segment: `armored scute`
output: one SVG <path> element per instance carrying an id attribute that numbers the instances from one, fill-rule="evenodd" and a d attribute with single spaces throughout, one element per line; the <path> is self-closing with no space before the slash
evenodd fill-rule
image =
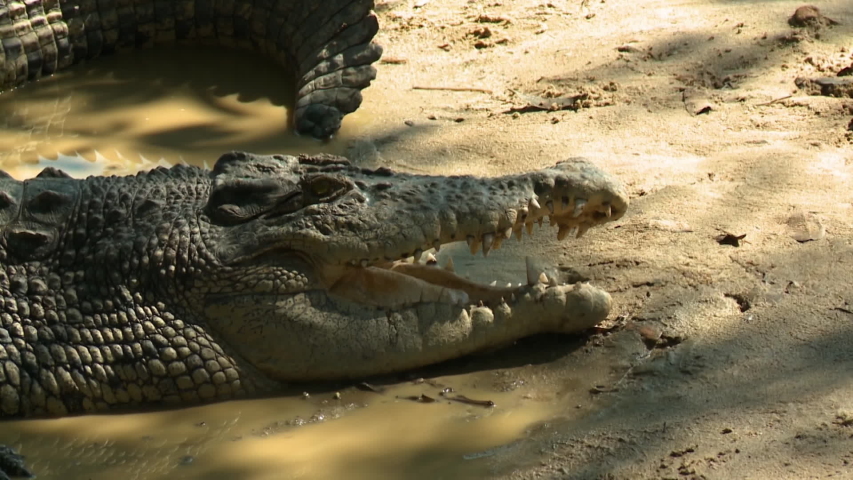
<path id="1" fill-rule="evenodd" d="M 343 158 L 331 156 L 259 156 L 236 152 L 221 156 L 212 172 L 182 165 L 126 177 L 93 177 L 77 181 L 50 167 L 29 181 L 0 178 L 0 246 L 2 309 L 0 317 L 0 417 L 15 417 L 104 411 L 119 406 L 207 401 L 276 390 L 279 382 L 358 378 L 419 367 L 499 345 L 539 332 L 577 332 L 604 320 L 610 308 L 609 295 L 587 284 L 561 285 L 541 272 L 531 271 L 522 286 L 479 285 L 437 265 L 431 250 L 452 242 L 466 241 L 472 252 L 488 253 L 513 235 L 520 238 L 547 217 L 559 239 L 620 217 L 628 206 L 624 190 L 614 180 L 583 160 L 567 161 L 542 171 L 496 178 L 422 176 L 356 168 Z"/>

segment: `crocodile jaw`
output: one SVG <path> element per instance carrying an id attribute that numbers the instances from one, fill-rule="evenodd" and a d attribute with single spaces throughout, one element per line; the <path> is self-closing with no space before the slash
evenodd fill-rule
<path id="1" fill-rule="evenodd" d="M 347 228 L 334 229 L 336 235 L 315 239 L 327 248 L 315 264 L 330 292 L 353 301 L 383 308 L 397 308 L 421 302 L 444 302 L 464 306 L 485 302 L 493 304 L 520 295 L 516 288 L 480 285 L 457 276 L 450 270 L 435 268 L 435 257 L 428 251 L 454 241 L 465 240 L 472 254 L 482 250 L 484 257 L 513 235 L 521 242 L 525 231 L 531 235 L 535 225 L 543 227 L 545 220 L 556 228 L 558 240 L 582 236 L 589 228 L 622 218 L 628 206 L 627 194 L 617 181 L 582 159 L 575 159 L 538 172 L 494 179 L 478 179 L 470 177 L 447 177 L 438 182 L 433 178 L 410 176 L 396 190 L 392 184 L 380 190 L 365 187 L 355 193 L 357 200 L 366 206 L 363 210 L 372 212 L 358 236 L 339 235 Z M 531 269 L 528 261 L 527 286 L 541 283 L 556 286 L 555 280 Z M 414 203 L 421 208 L 414 214 L 406 210 Z M 459 200 L 460 192 L 465 192 L 469 202 Z"/>
<path id="2" fill-rule="evenodd" d="M 278 224 L 270 225 L 264 244 L 302 251 L 316 260 L 317 265 L 382 266 L 388 262 L 413 257 L 417 260 L 427 251 L 449 243 L 465 240 L 473 254 L 481 250 L 485 256 L 513 235 L 519 239 L 547 220 L 549 226 L 555 226 L 559 240 L 584 235 L 589 229 L 621 218 L 629 204 L 628 195 L 618 181 L 583 159 L 573 159 L 536 172 L 496 178 L 478 178 L 465 176 L 435 177 L 397 174 L 388 182 L 369 176 L 352 178 L 359 187 L 337 202 L 312 206 Z"/>
<path id="3" fill-rule="evenodd" d="M 209 297 L 205 309 L 205 315 L 224 338 L 239 338 L 241 342 L 231 342 L 241 355 L 271 378 L 287 382 L 348 379 L 357 379 L 425 366 L 482 350 L 504 346 L 520 338 L 543 332 L 573 333 L 585 330 L 606 318 L 611 306 L 610 295 L 587 284 L 550 286 L 538 284 L 516 288 L 513 297 L 490 304 L 460 306 L 452 302 L 426 301 L 390 309 L 370 307 L 321 290 L 281 296 L 269 295 L 244 296 L 237 301 L 228 297 Z"/>
<path id="4" fill-rule="evenodd" d="M 223 226 L 217 242 L 217 258 L 239 275 L 245 270 L 249 283 L 220 279 L 219 283 L 237 285 L 203 296 L 203 311 L 217 332 L 238 349 L 241 355 L 272 378 L 285 381 L 353 378 L 405 370 L 496 347 L 539 332 L 581 332 L 606 318 L 612 304 L 608 293 L 586 284 L 563 285 L 528 266 L 527 282 L 516 286 L 481 285 L 458 276 L 446 268 L 439 268 L 429 250 L 453 242 L 466 241 L 472 253 L 488 254 L 513 234 L 520 239 L 538 225 L 553 225 L 560 240 L 622 217 L 629 203 L 622 184 L 582 159 L 535 172 L 497 178 L 435 177 L 360 170 L 332 157 L 304 158 L 230 157 L 217 162 L 218 185 L 242 190 L 256 181 L 258 195 L 213 195 L 207 209 L 246 222 Z M 262 292 L 254 268 L 270 279 Z M 306 206 L 294 210 L 297 188 Z M 279 204 L 286 212 L 278 215 Z"/>

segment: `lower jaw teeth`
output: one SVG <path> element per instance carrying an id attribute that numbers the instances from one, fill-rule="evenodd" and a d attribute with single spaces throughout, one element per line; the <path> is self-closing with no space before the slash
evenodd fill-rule
<path id="1" fill-rule="evenodd" d="M 525 265 L 527 285 L 532 286 L 539 284 L 547 285 L 553 287 L 559 284 L 556 277 L 547 275 L 543 270 L 536 267 L 530 257 L 525 257 Z M 406 263 L 413 263 L 436 268 L 442 268 L 447 272 L 455 273 L 455 265 L 452 257 L 448 257 L 447 261 L 443 267 L 439 267 L 439 261 L 431 251 L 423 255 L 424 262 L 403 262 Z M 490 287 L 501 288 L 519 288 L 523 286 L 522 282 L 514 285 L 510 282 L 506 283 L 505 287 L 498 287 L 498 282 L 495 280 L 488 284 Z"/>

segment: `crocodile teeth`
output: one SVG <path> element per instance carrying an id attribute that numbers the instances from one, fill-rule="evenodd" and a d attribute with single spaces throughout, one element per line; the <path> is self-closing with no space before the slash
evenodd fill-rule
<path id="1" fill-rule="evenodd" d="M 557 235 L 557 239 L 560 241 L 564 240 L 572 229 L 572 228 L 567 225 L 559 225 L 559 230 Z"/>
<path id="2" fill-rule="evenodd" d="M 496 250 L 500 248 L 504 239 L 504 237 L 499 235 L 494 238 L 494 241 L 492 245 L 492 250 Z"/>
<path id="3" fill-rule="evenodd" d="M 551 287 L 556 287 L 558 284 L 557 280 L 555 277 L 551 276 L 552 277 L 548 277 L 548 285 Z"/>
<path id="4" fill-rule="evenodd" d="M 437 265 L 437 260 L 434 254 L 430 252 L 426 253 L 425 262 L 428 265 Z"/>
<path id="5" fill-rule="evenodd" d="M 435 251 L 435 252 L 439 252 L 441 247 L 441 243 L 440 240 L 435 240 L 433 243 L 433 247 Z"/>
<path id="6" fill-rule="evenodd" d="M 445 266 L 443 268 L 448 271 L 451 272 L 455 272 L 455 269 L 452 257 L 450 257 L 447 262 Z"/>
<path id="7" fill-rule="evenodd" d="M 589 227 L 588 225 L 582 224 L 577 228 L 577 233 L 575 238 L 580 238 L 588 231 Z"/>
<path id="8" fill-rule="evenodd" d="M 414 257 L 414 261 L 416 262 L 420 262 L 420 260 L 423 254 L 423 250 L 421 249 L 416 249 L 413 255 Z"/>
<path id="9" fill-rule="evenodd" d="M 528 235 L 532 235 L 533 233 L 533 222 L 528 222 L 530 223 L 525 223 L 525 225 Z"/>
<path id="10" fill-rule="evenodd" d="M 583 210 L 586 205 L 586 200 L 580 199 L 576 199 L 574 209 L 572 215 L 575 218 L 579 217 L 583 212 Z"/>
<path id="11" fill-rule="evenodd" d="M 518 242 L 521 242 L 523 234 L 522 228 L 519 225 L 518 228 L 514 230 L 516 238 Z"/>
<path id="12" fill-rule="evenodd" d="M 553 202 L 549 200 L 549 201 L 546 202 L 546 206 L 548 209 L 550 214 L 554 214 L 554 206 Z"/>
<path id="13" fill-rule="evenodd" d="M 488 233 L 483 235 L 482 239 L 483 249 L 483 257 L 487 257 L 490 250 L 491 250 L 494 240 L 494 234 Z"/>
<path id="14" fill-rule="evenodd" d="M 604 208 L 604 212 L 607 218 L 611 218 L 612 216 L 612 212 L 611 207 L 608 203 Z"/>
<path id="15" fill-rule="evenodd" d="M 496 287 L 497 283 L 497 280 L 493 280 L 495 281 L 492 281 L 489 285 L 493 287 Z"/>
<path id="16" fill-rule="evenodd" d="M 539 274 L 538 281 L 539 283 L 548 284 L 549 282 L 549 280 L 547 276 L 544 272 L 542 272 Z"/>
<path id="17" fill-rule="evenodd" d="M 467 237 L 467 243 L 470 249 L 470 254 L 475 255 L 479 250 L 480 244 L 480 240 L 475 237 L 471 235 L 470 235 L 468 236 Z"/>
<path id="18" fill-rule="evenodd" d="M 511 238 L 512 234 L 512 228 L 507 228 L 504 232 L 503 234 L 506 239 L 507 239 Z"/>
<path id="19" fill-rule="evenodd" d="M 537 197 L 534 197 L 530 199 L 529 206 L 531 209 L 535 209 L 537 210 L 541 209 L 541 206 L 536 198 Z"/>
<path id="20" fill-rule="evenodd" d="M 527 217 L 529 212 L 527 207 L 523 207 L 518 210 L 518 218 L 521 222 L 525 221 Z"/>

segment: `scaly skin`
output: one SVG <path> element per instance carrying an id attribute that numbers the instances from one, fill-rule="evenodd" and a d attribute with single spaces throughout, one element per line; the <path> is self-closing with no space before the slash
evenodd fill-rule
<path id="1" fill-rule="evenodd" d="M 142 0 L 31 0 L 27 2 L 0 0 L 0 90 L 12 88 L 51 74 L 77 63 L 106 54 L 157 45 L 190 44 L 217 45 L 255 50 L 268 55 L 272 61 L 288 68 L 295 75 L 296 91 L 294 126 L 298 132 L 325 139 L 339 130 L 343 116 L 356 110 L 362 102 L 361 90 L 369 85 L 376 75 L 373 64 L 381 55 L 383 49 L 371 41 L 378 30 L 378 22 L 372 12 L 373 0 L 336 0 L 332 1 L 294 0 L 232 0 L 228 1 L 176 0 L 164 1 Z"/>
<path id="2" fill-rule="evenodd" d="M 50 167 L 26 182 L 0 177 L 0 302 L 0 417 L 56 416 L 146 405 L 197 403 L 275 391 L 282 382 L 357 378 L 414 368 L 500 345 L 538 332 L 577 332 L 600 322 L 609 312 L 610 296 L 588 285 L 559 285 L 537 272 L 529 272 L 527 285 L 515 287 L 480 286 L 432 264 L 408 263 L 406 257 L 431 258 L 422 251 L 462 239 L 485 252 L 547 217 L 560 226 L 558 237 L 619 218 L 627 207 L 626 193 L 618 183 L 586 161 L 574 160 L 538 172 L 495 178 L 421 176 L 356 168 L 339 156 L 259 156 L 236 152 L 221 156 L 212 172 L 182 165 L 126 177 L 92 177 L 77 181 Z"/>
<path id="3" fill-rule="evenodd" d="M 78 181 L 51 167 L 24 183 L 0 174 L 0 418 L 55 416 L 146 406 L 183 405 L 276 391 L 282 382 L 358 378 L 413 368 L 498 346 L 538 332 L 577 332 L 592 326 L 608 316 L 610 295 L 587 284 L 562 285 L 529 268 L 526 285 L 501 287 L 477 284 L 437 266 L 429 250 L 459 240 L 467 241 L 473 254 L 482 247 L 485 254 L 515 233 L 519 238 L 546 217 L 558 226 L 558 239 L 623 216 L 629 202 L 621 185 L 586 161 L 572 160 L 538 172 L 495 178 L 421 176 L 355 168 L 340 156 L 260 156 L 235 151 L 219 158 L 212 172 L 182 165 L 126 177 L 92 177 Z M 15 452 L 0 445 L 0 476 L 27 473 Z M 412 256 L 427 263 L 405 261 Z"/>

